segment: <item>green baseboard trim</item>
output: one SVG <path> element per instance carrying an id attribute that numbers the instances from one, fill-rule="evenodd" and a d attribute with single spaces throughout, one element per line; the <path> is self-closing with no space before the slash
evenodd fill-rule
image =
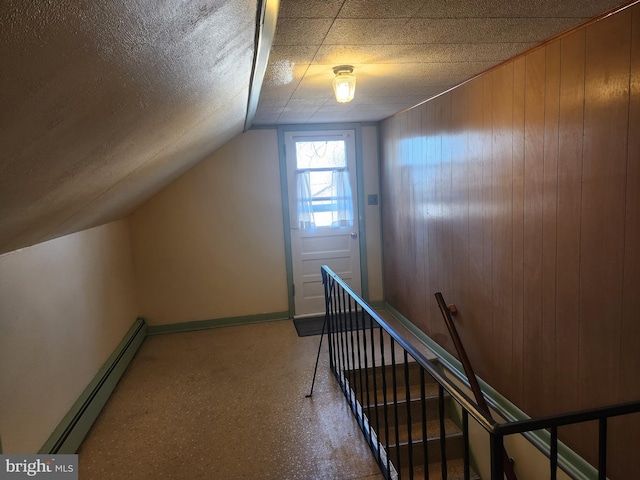
<path id="1" fill-rule="evenodd" d="M 149 325 L 147 328 L 147 335 L 154 335 L 185 332 L 208 329 L 257 323 L 286 320 L 290 318 L 288 310 L 281 312 L 276 312 L 246 316 L 232 317 L 176 323 L 161 325 Z"/>
<path id="2" fill-rule="evenodd" d="M 385 303 L 384 308 L 392 315 L 420 341 L 438 357 L 442 366 L 453 374 L 469 388 L 470 386 L 461 362 L 438 344 L 425 333 L 388 303 Z M 597 470 L 562 442 L 558 442 L 558 466 L 572 477 L 578 480 L 590 480 L 598 478 Z M 478 376 L 478 381 L 489 406 L 507 421 L 515 421 L 529 419 L 530 417 Z M 543 453 L 548 456 L 550 451 L 550 433 L 544 429 L 523 434 L 531 443 Z"/>
<path id="3" fill-rule="evenodd" d="M 369 306 L 376 310 L 381 309 L 386 309 L 386 305 L 385 301 L 381 300 L 377 301 L 369 301 L 367 302 Z"/>
<path id="4" fill-rule="evenodd" d="M 65 416 L 38 453 L 43 454 L 71 454 L 75 453 L 104 406 L 136 352 L 146 337 L 147 329 L 144 319 L 138 318 L 117 347 Z"/>

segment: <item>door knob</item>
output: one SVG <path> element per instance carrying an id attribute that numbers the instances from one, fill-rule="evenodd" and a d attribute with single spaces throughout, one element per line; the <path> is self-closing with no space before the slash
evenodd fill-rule
<path id="1" fill-rule="evenodd" d="M 350 234 L 351 238 L 356 239 L 358 235 L 356 232 L 351 232 Z"/>

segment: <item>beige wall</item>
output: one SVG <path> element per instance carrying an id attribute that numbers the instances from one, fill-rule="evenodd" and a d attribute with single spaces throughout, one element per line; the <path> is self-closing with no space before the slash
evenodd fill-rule
<path id="1" fill-rule="evenodd" d="M 285 255 L 277 137 L 277 130 L 262 129 L 249 131 L 235 138 L 135 211 L 130 217 L 137 289 L 141 314 L 152 325 L 156 325 L 288 311 Z M 366 222 L 369 298 L 374 301 L 383 299 L 381 261 L 380 217 L 379 206 L 365 206 Z M 379 191 L 377 126 L 367 126 L 362 128 L 365 196 Z"/>
<path id="2" fill-rule="evenodd" d="M 235 138 L 150 200 L 131 215 L 132 241 L 140 313 L 153 325 L 279 312 L 288 310 L 277 138 L 276 130 L 252 130 Z"/>
<path id="3" fill-rule="evenodd" d="M 366 237 L 367 244 L 368 290 L 370 301 L 380 301 L 384 300 L 383 287 L 382 263 L 381 221 L 380 208 L 379 177 L 378 126 L 363 126 L 362 131 L 364 195 L 365 209 Z M 378 194 L 378 205 L 373 206 L 367 204 L 367 196 L 371 194 Z"/>
<path id="4" fill-rule="evenodd" d="M 81 232 L 0 256 L 0 433 L 4 453 L 36 453 L 121 340 L 137 316 L 128 222 L 124 220 Z"/>
<path id="5" fill-rule="evenodd" d="M 287 311 L 288 305 L 277 140 L 276 130 L 256 130 L 241 134 L 134 212 L 129 218 L 0 256 L 0 436 L 4 453 L 34 453 L 38 451 L 139 315 L 145 316 L 151 325 Z M 382 300 L 380 223 L 379 206 L 365 206 L 368 249 L 370 300 Z M 378 193 L 377 127 L 363 127 L 364 195 Z"/>

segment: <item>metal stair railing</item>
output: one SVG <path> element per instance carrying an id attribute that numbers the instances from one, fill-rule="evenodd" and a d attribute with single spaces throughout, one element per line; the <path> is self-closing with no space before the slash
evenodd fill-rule
<path id="1" fill-rule="evenodd" d="M 464 445 L 463 459 L 465 480 L 471 479 L 469 434 L 468 427 L 470 415 L 489 435 L 491 458 L 491 480 L 503 480 L 511 463 L 505 452 L 504 437 L 521 433 L 529 441 L 528 433 L 544 429 L 550 430 L 549 467 L 549 479 L 556 480 L 558 468 L 558 427 L 597 420 L 599 427 L 598 443 L 599 459 L 597 467 L 599 480 L 606 480 L 607 446 L 607 420 L 612 417 L 640 413 L 640 401 L 544 417 L 498 423 L 493 419 L 479 386 L 472 370 L 466 373 L 472 391 L 481 393 L 474 401 L 397 330 L 370 306 L 327 266 L 321 268 L 324 287 L 326 314 L 321 340 L 327 334 L 329 347 L 330 367 L 339 384 L 379 466 L 386 479 L 417 478 L 420 457 L 427 464 L 434 454 L 428 447 L 426 425 L 428 414 L 424 380 L 430 376 L 438 383 L 438 409 L 443 413 L 444 397 L 448 396 L 461 407 Z M 443 479 L 447 479 L 448 450 L 446 433 L 441 419 L 439 432 L 441 473 Z M 408 423 L 405 427 L 408 435 L 408 450 L 404 458 L 400 455 L 399 442 L 401 413 Z M 412 430 L 411 425 L 421 420 L 423 441 L 419 449 L 413 447 L 412 436 L 421 434 Z M 410 385 L 410 376 L 416 364 L 419 369 L 420 385 L 418 394 Z M 409 402 L 416 394 L 421 409 L 416 419 L 412 415 Z M 443 316 L 450 318 L 450 311 L 441 295 L 436 295 Z M 422 478 L 429 480 L 429 469 L 425 466 Z M 405 397 L 399 398 L 398 391 Z"/>

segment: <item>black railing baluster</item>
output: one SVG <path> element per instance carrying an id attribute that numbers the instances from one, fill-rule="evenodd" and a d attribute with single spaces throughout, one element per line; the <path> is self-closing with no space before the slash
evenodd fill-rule
<path id="1" fill-rule="evenodd" d="M 333 293 L 333 314 L 332 319 L 333 329 L 334 345 L 335 343 L 334 353 L 336 369 L 335 374 L 339 378 L 341 366 L 340 357 L 340 345 L 339 341 L 340 339 L 339 334 L 340 330 L 339 323 L 339 302 L 338 287 L 334 286 Z M 340 384 L 342 387 L 342 381 L 340 378 Z"/>
<path id="2" fill-rule="evenodd" d="M 360 341 L 360 315 L 358 315 L 358 305 L 356 304 L 354 312 L 355 312 L 356 343 L 358 347 L 356 354 L 358 358 L 358 390 L 360 393 L 360 405 L 365 405 L 364 400 L 366 390 L 365 387 L 368 381 L 369 372 L 367 370 L 367 357 L 366 352 L 363 352 L 362 345 Z M 362 378 L 364 375 L 364 381 Z"/>
<path id="3" fill-rule="evenodd" d="M 359 328 L 359 315 L 357 306 L 356 304 L 355 313 L 356 343 L 357 343 L 358 369 L 359 386 L 360 400 L 360 404 L 364 406 L 365 384 L 368 380 L 366 353 L 364 355 L 364 375 L 365 379 L 363 383 L 363 368 L 362 361 L 363 355 L 360 337 Z"/>
<path id="4" fill-rule="evenodd" d="M 469 431 L 469 423 L 467 410 L 462 410 L 463 431 L 464 453 L 464 480 L 470 480 L 470 454 Z"/>
<path id="5" fill-rule="evenodd" d="M 340 374 L 344 392 L 350 402 L 350 394 L 347 389 L 346 380 L 346 372 L 348 368 L 347 363 L 348 358 L 345 352 L 344 323 L 344 307 L 343 302 L 344 290 L 341 288 L 338 292 L 338 328 L 341 350 L 340 358 L 341 366 Z"/>
<path id="6" fill-rule="evenodd" d="M 599 468 L 599 480 L 606 480 L 607 460 L 607 417 L 599 419 L 599 432 L 598 430 L 599 445 L 598 449 L 599 453 L 598 470 Z"/>
<path id="7" fill-rule="evenodd" d="M 388 407 L 387 388 L 385 355 L 384 336 L 383 329 L 380 329 L 379 338 L 380 336 L 381 356 L 382 382 L 383 396 L 383 402 L 385 442 L 386 464 L 386 471 L 390 476 L 391 468 L 390 469 L 391 462 L 390 455 L 389 430 Z"/>
<path id="8" fill-rule="evenodd" d="M 363 311 L 363 337 L 365 340 L 365 352 L 366 350 L 366 320 L 369 320 L 369 326 L 371 350 L 371 365 L 373 385 L 373 406 L 375 417 L 375 427 L 379 433 L 380 428 L 379 409 L 377 386 L 376 361 L 375 350 L 374 321 L 369 314 L 365 316 Z M 380 459 L 380 440 L 376 432 L 377 455 Z M 372 419 L 371 416 L 369 416 L 370 423 Z"/>
<path id="9" fill-rule="evenodd" d="M 373 363 L 369 364 L 369 353 L 367 347 L 367 332 L 365 328 L 366 319 L 364 310 L 361 310 L 362 324 L 362 350 L 364 358 L 364 383 L 365 381 L 364 389 L 366 393 L 367 416 L 369 428 L 369 445 L 373 450 L 373 440 L 372 431 L 373 427 L 371 424 L 371 384 L 369 377 L 376 374 L 375 370 L 373 367 Z M 358 346 L 360 346 L 360 333 L 358 333 Z M 364 395 L 362 400 L 364 406 Z M 359 325 L 357 325 L 358 329 Z"/>
<path id="10" fill-rule="evenodd" d="M 335 322 L 335 297 L 334 299 L 335 282 L 329 288 L 329 293 L 330 297 L 328 301 L 329 313 L 329 327 L 330 343 L 331 363 L 334 373 L 334 375 L 337 370 L 337 360 L 336 356 L 337 352 L 335 334 L 336 329 Z M 329 280 L 334 282 L 333 279 Z"/>
<path id="11" fill-rule="evenodd" d="M 340 382 L 340 386 L 344 389 L 344 384 L 342 372 L 343 370 L 343 357 L 342 352 L 343 352 L 341 339 L 341 323 L 340 288 L 336 288 L 334 294 L 335 316 L 334 322 L 335 322 L 336 353 L 336 357 L 338 369 L 336 373 L 338 376 Z"/>
<path id="12" fill-rule="evenodd" d="M 358 402 L 357 393 L 356 382 L 357 368 L 355 354 L 355 346 L 353 322 L 353 308 L 352 303 L 353 301 L 351 297 L 347 295 L 347 320 L 348 318 L 347 327 L 347 348 L 350 354 L 351 364 L 349 372 L 349 385 L 353 398 L 353 407 L 356 414 L 356 418 L 360 417 L 357 411 Z"/>
<path id="13" fill-rule="evenodd" d="M 446 444 L 445 416 L 444 389 L 442 385 L 439 385 L 439 396 L 438 400 L 439 404 L 439 414 L 440 436 L 441 464 L 441 474 L 443 480 L 447 480 L 448 476 Z"/>
<path id="14" fill-rule="evenodd" d="M 402 475 L 401 472 L 401 450 L 399 434 L 399 420 L 398 409 L 397 386 L 397 378 L 395 352 L 395 343 L 394 339 L 390 339 L 390 352 L 392 364 L 392 387 L 393 395 L 394 417 L 395 436 L 396 454 L 396 467 L 399 480 L 401 480 Z"/>
<path id="15" fill-rule="evenodd" d="M 366 398 L 367 414 L 369 430 L 368 434 L 371 446 L 373 445 L 372 441 L 371 430 L 372 427 L 371 422 L 371 406 L 370 381 L 369 379 L 372 374 L 374 380 L 375 378 L 375 365 L 372 361 L 370 365 L 369 362 L 368 350 L 366 330 L 364 330 L 366 322 L 366 318 L 363 311 L 363 346 L 365 358 L 365 365 L 367 369 L 366 384 Z"/>
<path id="16" fill-rule="evenodd" d="M 337 362 L 337 351 L 338 353 L 336 338 L 336 309 L 334 292 L 335 288 L 335 280 L 331 278 L 330 280 L 332 283 L 329 288 L 329 293 L 330 297 L 328 301 L 329 307 L 329 348 L 331 356 L 330 362 L 334 375 L 336 375 L 339 368 Z"/>
<path id="17" fill-rule="evenodd" d="M 353 405 L 357 412 L 357 395 L 355 381 L 356 371 L 357 369 L 355 359 L 354 328 L 353 330 L 353 308 L 352 306 L 353 300 L 351 296 L 347 296 L 348 327 L 347 325 L 348 333 L 348 342 L 350 339 L 351 366 L 349 376 L 349 386 L 354 398 L 353 399 Z M 358 416 L 356 412 L 356 417 Z"/>
<path id="18" fill-rule="evenodd" d="M 425 372 L 424 368 L 421 368 L 420 382 L 422 417 L 422 425 L 423 447 L 423 455 L 425 468 L 424 469 L 424 480 L 429 480 L 428 457 L 428 434 L 427 427 L 428 417 L 426 393 L 426 389 Z"/>
<path id="19" fill-rule="evenodd" d="M 491 473 L 491 478 L 494 480 L 502 480 L 504 477 L 504 447 L 503 436 L 494 432 L 490 436 Z"/>
<path id="20" fill-rule="evenodd" d="M 333 356 L 331 340 L 331 298 L 330 294 L 332 281 L 325 270 L 321 270 L 325 300 L 325 319 L 327 330 L 325 333 L 327 334 L 327 342 L 328 346 L 329 356 L 330 369 L 333 370 L 334 369 L 333 360 Z M 315 379 L 315 372 L 314 377 Z"/>
<path id="21" fill-rule="evenodd" d="M 333 360 L 333 350 L 331 334 L 332 330 L 331 322 L 332 318 L 332 314 L 331 309 L 332 309 L 331 294 L 331 286 L 330 282 L 331 280 L 324 270 L 322 272 L 323 278 L 325 297 L 325 315 L 327 319 L 327 338 L 329 357 L 329 366 L 333 372 L 334 367 Z"/>
<path id="22" fill-rule="evenodd" d="M 348 328 L 347 323 L 347 316 L 346 293 L 343 288 L 341 291 L 341 317 L 342 321 L 341 330 L 343 340 L 344 356 L 344 366 L 343 375 L 351 406 L 353 410 L 353 404 L 352 391 L 349 384 L 350 358 L 349 360 L 349 347 L 347 331 Z"/>
<path id="23" fill-rule="evenodd" d="M 409 372 L 408 357 L 407 350 L 403 351 L 405 386 L 406 412 L 407 418 L 406 422 L 407 426 L 407 437 L 409 469 L 409 476 L 410 480 L 414 479 L 413 445 L 412 430 L 411 405 L 410 377 Z"/>
<path id="24" fill-rule="evenodd" d="M 403 473 L 401 463 L 409 461 L 405 473 L 414 478 L 418 449 L 413 448 L 413 437 L 419 434 L 413 426 L 420 414 L 411 408 L 412 389 L 410 382 L 409 355 L 420 367 L 420 390 L 424 467 L 424 479 L 429 479 L 428 420 L 429 416 L 425 377 L 427 373 L 438 383 L 438 392 L 442 478 L 447 479 L 447 449 L 445 413 L 445 390 L 461 408 L 464 449 L 464 479 L 471 478 L 469 431 L 469 414 L 489 434 L 491 453 L 491 479 L 503 480 L 505 475 L 511 480 L 515 479 L 513 464 L 504 450 L 504 436 L 525 434 L 545 429 L 551 430 L 549 454 L 550 460 L 550 479 L 556 479 L 559 466 L 557 427 L 593 421 L 599 421 L 598 442 L 598 479 L 606 480 L 607 467 L 607 432 L 608 418 L 640 413 L 640 400 L 551 416 L 498 423 L 491 418 L 491 413 L 482 396 L 475 402 L 389 323 L 381 317 L 327 267 L 322 266 L 325 297 L 326 322 L 329 345 L 330 366 L 355 414 L 361 418 L 359 423 L 387 480 L 400 479 Z M 398 378 L 399 366 L 396 360 L 396 344 L 402 348 L 407 421 L 408 451 L 405 457 L 400 440 L 399 406 L 398 388 L 402 388 Z M 472 385 L 471 390 L 479 390 L 474 374 L 465 376 L 452 369 L 451 373 L 464 384 L 468 381 Z M 450 317 L 451 313 L 442 296 L 437 294 L 438 304 L 448 326 L 453 324 Z M 382 400 L 378 396 L 378 368 L 381 372 Z M 387 338 L 390 352 L 391 383 L 388 376 Z M 380 365 L 376 365 L 376 338 L 379 340 Z M 390 422 L 394 422 L 394 431 L 390 430 Z M 365 428 L 364 416 L 369 419 Z M 377 338 L 375 328 L 380 328 Z M 436 459 L 432 450 L 432 460 Z M 395 441 L 391 439 L 395 432 Z"/>
<path id="25" fill-rule="evenodd" d="M 550 458 L 550 480 L 557 480 L 557 457 L 558 453 L 557 450 L 558 444 L 557 427 L 555 426 L 551 428 Z"/>
<path id="26" fill-rule="evenodd" d="M 348 369 L 348 352 L 346 352 L 346 341 L 344 332 L 346 327 L 345 323 L 344 306 L 344 299 L 345 291 L 341 288 L 338 296 L 339 308 L 339 326 L 341 350 L 341 361 L 342 363 L 341 376 L 343 384 L 343 391 L 349 400 L 350 406 L 352 402 L 351 393 L 348 389 L 347 383 L 346 381 Z"/>

